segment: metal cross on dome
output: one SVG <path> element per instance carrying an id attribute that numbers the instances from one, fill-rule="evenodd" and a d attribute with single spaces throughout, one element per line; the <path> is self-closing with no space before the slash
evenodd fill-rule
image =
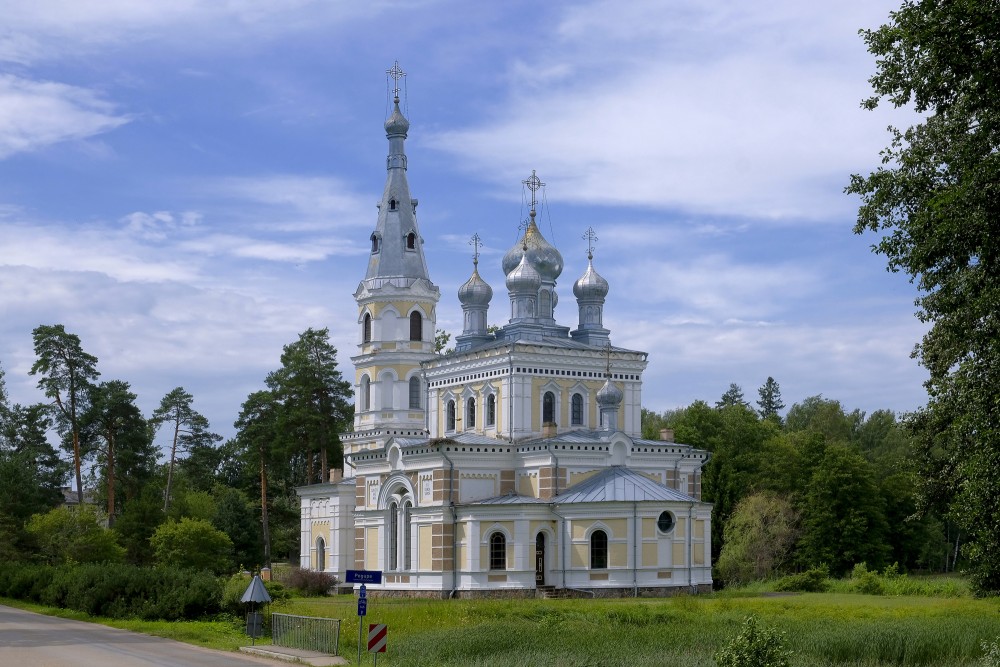
<path id="1" fill-rule="evenodd" d="M 541 182 L 534 169 L 531 176 L 522 182 L 531 192 L 531 210 L 534 211 L 537 203 L 536 193 L 540 188 L 545 186 L 545 183 Z"/>
<path id="2" fill-rule="evenodd" d="M 474 247 L 474 264 L 478 264 L 479 248 L 483 246 L 481 239 L 482 238 L 475 232 L 468 243 Z"/>
<path id="3" fill-rule="evenodd" d="M 588 258 L 592 259 L 592 254 L 594 249 L 594 245 L 598 238 L 595 232 L 592 227 L 588 227 L 585 233 L 582 237 L 583 239 L 588 241 Z"/>
<path id="4" fill-rule="evenodd" d="M 398 98 L 400 89 L 398 84 L 400 79 L 406 76 L 406 73 L 401 69 L 397 59 L 394 63 L 393 67 L 385 72 L 394 80 L 394 86 L 393 91 L 394 97 Z"/>

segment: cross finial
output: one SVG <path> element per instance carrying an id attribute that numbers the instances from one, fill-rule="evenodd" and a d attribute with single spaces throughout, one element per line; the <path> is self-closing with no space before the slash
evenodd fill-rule
<path id="1" fill-rule="evenodd" d="M 475 232 L 468 243 L 474 247 L 474 266 L 478 264 L 479 248 L 483 246 L 481 239 L 482 238 Z"/>
<path id="2" fill-rule="evenodd" d="M 536 207 L 537 202 L 536 193 L 540 188 L 545 186 L 545 183 L 541 182 L 534 169 L 531 176 L 522 182 L 531 192 L 531 211 L 534 212 Z"/>
<path id="3" fill-rule="evenodd" d="M 406 73 L 401 69 L 397 59 L 391 69 L 386 70 L 387 75 L 393 79 L 394 83 L 393 92 L 395 100 L 398 101 L 399 95 L 399 80 L 406 76 Z"/>
<path id="4" fill-rule="evenodd" d="M 582 237 L 583 239 L 588 241 L 588 258 L 590 261 L 593 257 L 594 244 L 598 239 L 595 232 L 592 227 L 588 227 L 585 233 Z"/>
<path id="5" fill-rule="evenodd" d="M 606 377 L 609 378 L 611 377 L 610 365 L 611 359 L 611 346 L 610 342 L 607 342 L 604 347 L 606 354 Z"/>

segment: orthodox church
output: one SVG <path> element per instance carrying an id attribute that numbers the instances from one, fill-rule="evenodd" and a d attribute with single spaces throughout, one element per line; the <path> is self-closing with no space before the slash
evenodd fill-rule
<path id="1" fill-rule="evenodd" d="M 560 589 L 564 594 L 614 596 L 711 590 L 711 505 L 701 501 L 701 469 L 710 454 L 675 441 L 668 430 L 657 441 L 640 438 L 641 388 L 648 354 L 614 346 L 602 316 L 610 285 L 593 266 L 593 231 L 588 229 L 588 267 L 573 285 L 577 316 L 575 328 L 560 325 L 555 318 L 563 258 L 536 225 L 537 190 L 544 185 L 534 173 L 524 183 L 531 192 L 531 213 L 520 237 L 502 259 L 509 302 L 505 325 L 490 328 L 488 317 L 494 291 L 478 273 L 478 244 L 470 278 L 457 290 L 465 321 L 454 350 L 441 355 L 435 351 L 436 309 L 441 294 L 431 279 L 416 218 L 417 203 L 408 186 L 405 142 L 410 126 L 399 107 L 398 64 L 389 72 L 397 83 L 393 111 L 384 125 L 388 142 L 387 173 L 365 275 L 354 294 L 358 307 L 354 429 L 342 435 L 345 465 L 326 483 L 301 487 L 301 567 L 332 573 L 343 582 L 347 569 L 383 570 L 382 584 L 368 587 L 384 594 L 456 597 L 507 595 L 529 596 Z"/>

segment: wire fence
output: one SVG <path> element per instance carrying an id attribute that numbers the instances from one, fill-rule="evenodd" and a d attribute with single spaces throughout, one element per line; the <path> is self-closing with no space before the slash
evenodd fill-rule
<path id="1" fill-rule="evenodd" d="M 340 620 L 273 613 L 271 617 L 272 644 L 279 646 L 316 651 L 332 655 L 338 655 Z"/>

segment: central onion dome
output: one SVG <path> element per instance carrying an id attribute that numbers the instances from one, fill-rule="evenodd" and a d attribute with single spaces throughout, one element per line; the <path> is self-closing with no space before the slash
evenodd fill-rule
<path id="1" fill-rule="evenodd" d="M 531 218 L 523 238 L 504 255 L 502 266 L 505 274 L 509 274 L 520 262 L 522 257 L 526 257 L 528 261 L 536 270 L 540 276 L 541 280 L 554 282 L 560 275 L 563 269 L 563 259 L 559 251 L 542 236 L 534 220 L 535 210 L 530 213 Z"/>
<path id="2" fill-rule="evenodd" d="M 474 261 L 474 270 L 472 276 L 458 289 L 458 297 L 461 304 L 471 306 L 487 306 L 492 298 L 493 294 L 492 287 L 481 278 L 477 267 L 478 261 Z"/>
<path id="3" fill-rule="evenodd" d="M 579 299 L 595 298 L 602 299 L 606 297 L 609 291 L 609 285 L 608 281 L 598 274 L 594 269 L 592 265 L 592 254 L 588 254 L 588 266 L 583 276 L 574 283 L 573 291 L 575 296 Z"/>
<path id="4" fill-rule="evenodd" d="M 409 128 L 409 122 L 403 115 L 399 106 L 399 97 L 394 97 L 394 109 L 392 114 L 384 125 L 386 133 L 390 136 L 395 135 L 401 135 L 405 137 Z"/>
<path id="5" fill-rule="evenodd" d="M 607 407 L 611 407 L 619 405 L 623 398 L 623 393 L 616 385 L 612 383 L 609 377 L 605 383 L 598 391 L 596 396 L 596 400 L 599 406 Z"/>
<path id="6" fill-rule="evenodd" d="M 540 286 L 542 278 L 539 273 L 529 261 L 527 252 L 523 251 L 522 257 L 517 265 L 507 273 L 506 284 L 509 291 L 514 293 L 525 292 L 536 292 Z"/>

